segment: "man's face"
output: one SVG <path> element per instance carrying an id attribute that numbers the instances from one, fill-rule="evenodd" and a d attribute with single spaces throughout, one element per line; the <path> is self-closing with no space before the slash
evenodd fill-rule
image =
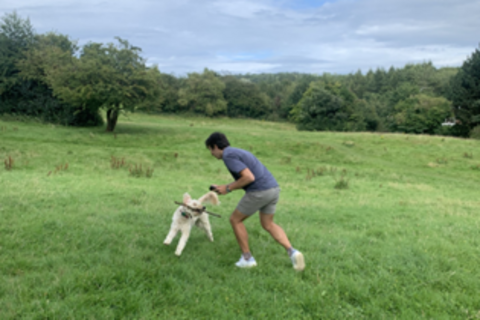
<path id="1" fill-rule="evenodd" d="M 212 156 L 213 156 L 218 159 L 222 159 L 223 154 L 223 150 L 219 149 L 215 144 L 213 148 L 209 147 L 208 148 L 210 151 Z"/>

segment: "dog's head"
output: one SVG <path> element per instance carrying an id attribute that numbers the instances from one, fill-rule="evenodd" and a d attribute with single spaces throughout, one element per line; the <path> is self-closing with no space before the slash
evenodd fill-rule
<path id="1" fill-rule="evenodd" d="M 184 194 L 183 199 L 184 208 L 186 212 L 193 217 L 199 216 L 204 212 L 205 208 L 204 204 L 207 203 L 217 205 L 220 203 L 218 197 L 216 193 L 212 191 L 210 191 L 197 200 L 192 199 L 190 195 L 187 193 Z"/>

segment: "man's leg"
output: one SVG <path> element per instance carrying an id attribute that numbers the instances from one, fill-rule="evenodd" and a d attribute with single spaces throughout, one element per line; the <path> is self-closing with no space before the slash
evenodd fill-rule
<path id="1" fill-rule="evenodd" d="M 238 209 L 234 209 L 236 210 L 230 215 L 230 221 L 238 243 L 240 247 L 243 254 L 250 254 L 250 251 L 248 243 L 248 234 L 245 226 L 243 221 L 250 216 L 242 214 Z"/>
<path id="2" fill-rule="evenodd" d="M 286 249 L 291 260 L 293 265 L 294 269 L 298 271 L 303 271 L 305 267 L 305 263 L 303 254 L 299 251 L 293 248 L 287 236 L 284 231 L 279 225 L 275 224 L 273 220 L 275 214 L 268 214 L 260 213 L 260 217 L 261 223 L 263 228 L 270 233 L 272 237 Z"/>
<path id="3" fill-rule="evenodd" d="M 260 212 L 260 218 L 261 224 L 264 229 L 269 232 L 272 237 L 287 250 L 288 250 L 292 247 L 290 242 L 286 234 L 282 228 L 273 221 L 274 215 L 275 214 L 265 214 Z"/>

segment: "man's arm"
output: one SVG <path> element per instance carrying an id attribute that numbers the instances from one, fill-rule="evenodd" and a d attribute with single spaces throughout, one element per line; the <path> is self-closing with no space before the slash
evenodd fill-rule
<path id="1" fill-rule="evenodd" d="M 217 186 L 216 187 L 216 191 L 220 194 L 224 195 L 228 193 L 227 191 L 227 187 L 228 185 L 229 190 L 232 191 L 238 189 L 240 189 L 249 184 L 255 181 L 255 177 L 251 171 L 247 168 L 246 168 L 240 172 L 240 178 L 237 180 L 227 185 L 223 185 Z"/>

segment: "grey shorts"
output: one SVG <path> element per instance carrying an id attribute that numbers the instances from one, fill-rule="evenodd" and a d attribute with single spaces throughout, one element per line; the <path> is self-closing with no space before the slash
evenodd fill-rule
<path id="1" fill-rule="evenodd" d="M 280 189 L 279 187 L 259 191 L 247 192 L 245 194 L 239 202 L 236 209 L 243 214 L 248 216 L 252 215 L 256 212 L 259 211 L 266 214 L 275 214 L 276 205 L 279 199 Z"/>

